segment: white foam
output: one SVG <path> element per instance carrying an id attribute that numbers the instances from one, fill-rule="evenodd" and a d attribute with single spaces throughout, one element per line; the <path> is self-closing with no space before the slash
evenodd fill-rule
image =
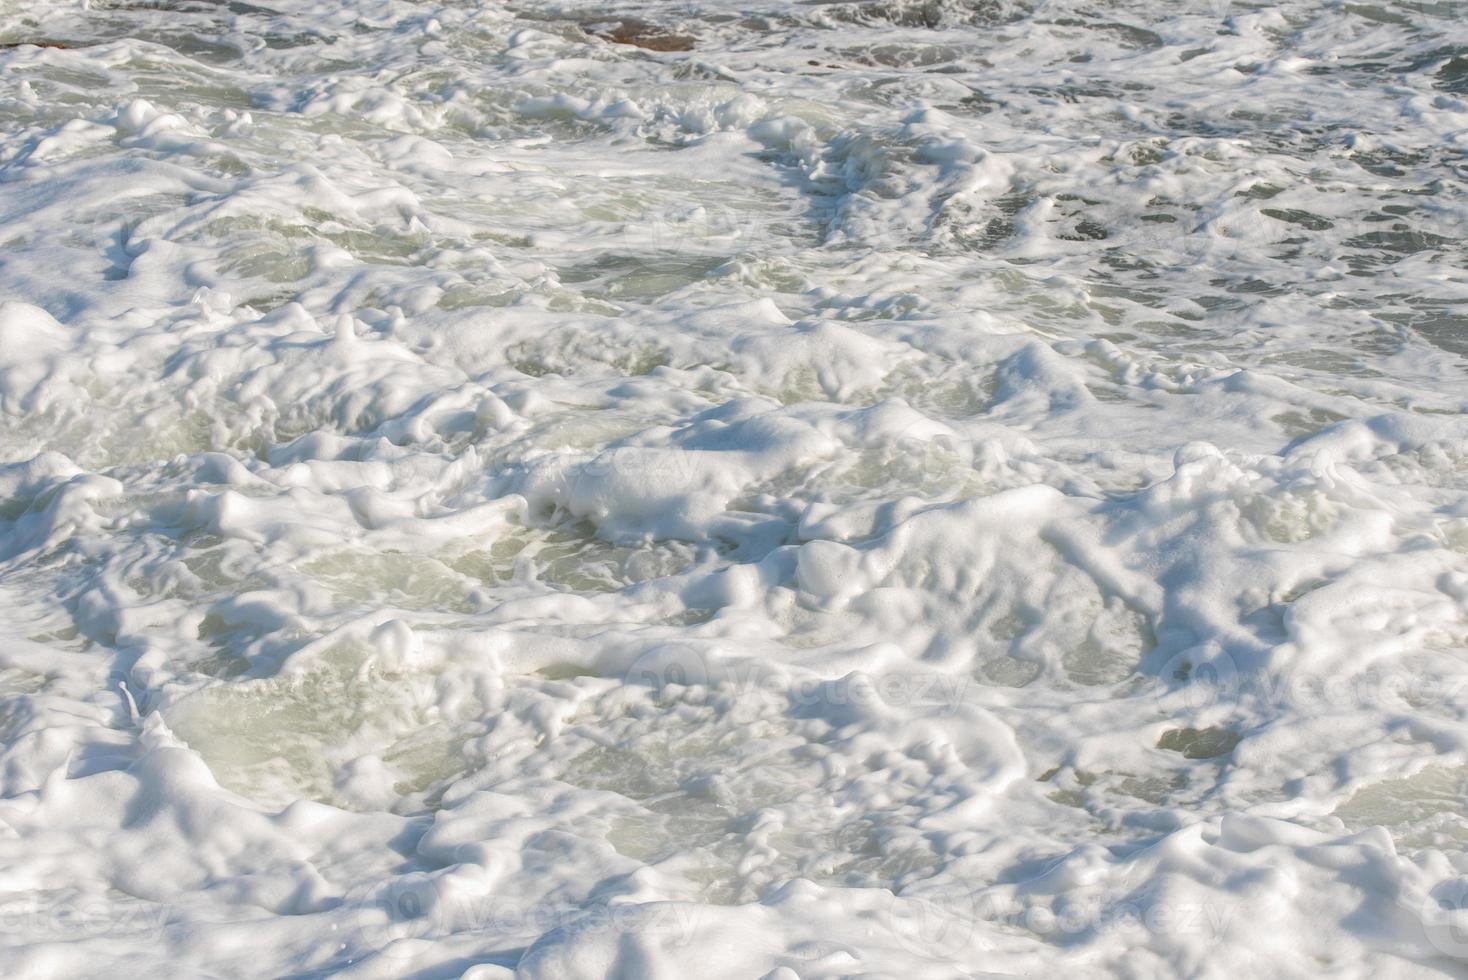
<path id="1" fill-rule="evenodd" d="M 1463 271 L 1464 30 L 1451 4 L 1137 4 L 896 2 L 514 6 L 410 3 L 92 6 L 59 1 L 0 21 L 0 286 L 0 942 L 7 975 L 701 977 L 1448 975 L 1463 971 L 1468 527 Z"/>

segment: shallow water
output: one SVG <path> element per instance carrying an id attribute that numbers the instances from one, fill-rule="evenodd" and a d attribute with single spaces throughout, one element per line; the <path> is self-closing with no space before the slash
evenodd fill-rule
<path id="1" fill-rule="evenodd" d="M 0 956 L 6 976 L 769 977 L 1456 975 L 1468 973 L 1468 274 L 1468 29 L 1456 0 L 1368 4 L 975 0 L 581 4 L 92 1 L 0 6 L 0 889 Z"/>

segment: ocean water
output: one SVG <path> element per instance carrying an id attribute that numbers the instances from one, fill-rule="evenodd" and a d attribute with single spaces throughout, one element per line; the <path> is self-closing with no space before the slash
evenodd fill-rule
<path id="1" fill-rule="evenodd" d="M 0 28 L 0 973 L 7 977 L 585 978 L 1400 977 L 1468 975 L 1468 9 L 1460 0 L 1248 3 L 1223 0 L 680 0 L 592 3 L 269 0 L 4 0 Z"/>

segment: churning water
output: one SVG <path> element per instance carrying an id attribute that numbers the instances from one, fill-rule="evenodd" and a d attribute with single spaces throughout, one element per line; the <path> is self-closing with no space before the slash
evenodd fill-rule
<path id="1" fill-rule="evenodd" d="M 0 7 L 0 747 L 0 971 L 9 977 L 934 978 L 1023 975 L 1167 977 L 1463 975 L 1468 964 L 1468 10 L 1460 1 L 791 0 L 583 3 L 272 0 L 6 0 Z"/>

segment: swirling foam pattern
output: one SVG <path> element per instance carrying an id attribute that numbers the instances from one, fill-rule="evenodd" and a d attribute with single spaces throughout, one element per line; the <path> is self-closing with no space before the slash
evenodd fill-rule
<path id="1" fill-rule="evenodd" d="M 634 0 L 625 3 L 366 0 L 6 0 L 0 7 L 0 957 L 6 977 L 796 978 L 1434 976 L 1468 971 L 1468 11 L 1459 0 L 1171 0 Z"/>

